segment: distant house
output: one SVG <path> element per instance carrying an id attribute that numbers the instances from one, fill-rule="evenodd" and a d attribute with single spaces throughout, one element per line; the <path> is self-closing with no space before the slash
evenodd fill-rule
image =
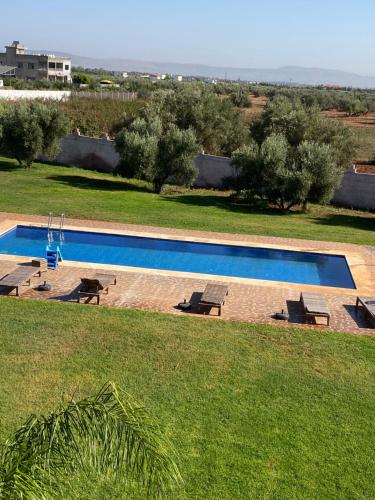
<path id="1" fill-rule="evenodd" d="M 0 68 L 4 66 L 14 68 L 14 75 L 9 75 L 20 79 L 35 80 L 43 80 L 58 81 L 71 83 L 71 62 L 70 58 L 66 57 L 43 54 L 37 54 L 29 53 L 25 47 L 21 45 L 19 41 L 14 41 L 11 45 L 5 47 L 6 51 L 0 54 Z"/>
<path id="2" fill-rule="evenodd" d="M 15 77 L 16 75 L 16 67 L 12 66 L 0 65 L 0 77 L 4 78 Z"/>
<path id="3" fill-rule="evenodd" d="M 176 79 L 178 82 L 182 82 L 183 81 L 183 77 L 181 75 L 177 75 L 179 76 L 176 76 Z"/>

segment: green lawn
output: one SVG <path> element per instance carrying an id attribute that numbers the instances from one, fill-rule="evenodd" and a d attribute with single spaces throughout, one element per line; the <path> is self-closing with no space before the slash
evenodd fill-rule
<path id="1" fill-rule="evenodd" d="M 75 217 L 158 226 L 226 232 L 276 236 L 357 243 L 375 245 L 375 214 L 330 207 L 313 206 L 307 214 L 298 213 L 287 215 L 268 210 L 256 210 L 230 203 L 227 194 L 209 190 L 178 191 L 162 195 L 152 194 L 145 183 L 118 179 L 109 174 L 101 174 L 80 169 L 36 164 L 29 170 L 17 167 L 15 161 L 3 159 L 0 163 L 0 211 L 46 215 L 52 210 L 55 214 L 64 212 L 68 218 Z"/>
<path id="2" fill-rule="evenodd" d="M 0 302 L 1 317 L 0 332 L 0 434 L 3 439 L 31 412 L 47 412 L 64 396 L 74 394 L 76 398 L 93 393 L 107 380 L 112 380 L 145 403 L 153 415 L 157 417 L 178 450 L 185 483 L 184 490 L 176 493 L 175 498 L 237 499 L 242 498 L 295 499 L 375 498 L 374 470 L 375 358 L 375 339 L 332 333 L 182 317 L 137 311 L 3 298 Z M 73 498 L 90 499 L 113 499 L 123 498 L 115 483 L 87 484 L 77 481 L 70 493 Z"/>

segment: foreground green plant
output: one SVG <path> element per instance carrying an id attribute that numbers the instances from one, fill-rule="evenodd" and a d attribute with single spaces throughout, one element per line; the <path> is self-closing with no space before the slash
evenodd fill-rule
<path id="1" fill-rule="evenodd" d="M 96 396 L 76 402 L 74 400 L 45 416 L 31 416 L 0 449 L 0 498 L 48 499 L 59 490 L 60 484 L 65 483 L 77 473 L 116 474 L 116 480 L 126 483 L 135 482 L 153 496 L 161 496 L 181 482 L 181 477 L 173 458 L 173 450 L 144 408 L 133 400 L 128 394 L 119 391 L 113 383 L 107 383 Z"/>

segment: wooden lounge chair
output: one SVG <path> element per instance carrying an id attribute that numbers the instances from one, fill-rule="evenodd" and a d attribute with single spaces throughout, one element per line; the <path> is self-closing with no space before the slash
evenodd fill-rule
<path id="1" fill-rule="evenodd" d="M 47 261 L 47 259 L 42 258 L 40 259 L 33 259 L 31 262 L 31 266 L 36 267 L 38 268 L 39 276 L 41 276 L 42 272 L 47 272 L 48 268 Z"/>
<path id="2" fill-rule="evenodd" d="M 358 314 L 359 306 L 362 306 L 365 316 L 372 324 L 372 326 L 375 326 L 375 298 L 367 297 L 359 297 L 358 295 L 356 302 L 356 311 Z"/>
<path id="3" fill-rule="evenodd" d="M 108 294 L 110 285 L 117 285 L 117 279 L 115 275 L 106 274 L 102 273 L 96 273 L 94 278 L 81 278 L 81 283 L 80 288 L 78 291 L 77 302 L 80 303 L 81 297 L 88 297 L 86 298 L 96 297 L 98 306 L 100 303 L 100 296 L 104 293 Z"/>
<path id="4" fill-rule="evenodd" d="M 29 265 L 25 266 L 19 266 L 0 280 L 0 287 L 8 288 L 10 293 L 14 288 L 16 292 L 16 296 L 19 296 L 19 287 L 23 285 L 30 285 L 31 278 L 35 276 L 40 276 L 40 271 L 33 266 Z"/>
<path id="5" fill-rule="evenodd" d="M 221 316 L 221 309 L 225 302 L 225 298 L 228 294 L 228 287 L 223 285 L 212 284 L 208 284 L 205 289 L 199 302 L 199 306 L 213 307 L 218 308 L 218 315 Z"/>
<path id="6" fill-rule="evenodd" d="M 301 292 L 300 299 L 301 304 L 302 304 L 307 324 L 310 323 L 313 318 L 320 317 L 326 318 L 328 327 L 330 323 L 330 313 L 324 297 L 318 294 L 313 293 Z"/>

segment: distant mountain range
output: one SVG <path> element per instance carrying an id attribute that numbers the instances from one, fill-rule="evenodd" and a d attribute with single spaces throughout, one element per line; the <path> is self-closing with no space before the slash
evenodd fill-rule
<path id="1" fill-rule="evenodd" d="M 278 83 L 287 83 L 311 85 L 318 85 L 322 84 L 357 87 L 362 88 L 375 88 L 375 77 L 359 75 L 355 73 L 317 68 L 309 68 L 294 66 L 287 66 L 274 69 L 243 68 L 211 66 L 207 65 L 144 61 L 127 59 L 104 59 L 80 56 L 55 52 L 55 54 L 71 56 L 73 65 L 88 68 L 102 68 L 113 71 L 128 71 L 175 74 L 185 76 L 196 76 L 235 80 L 239 79 L 248 81 Z"/>

